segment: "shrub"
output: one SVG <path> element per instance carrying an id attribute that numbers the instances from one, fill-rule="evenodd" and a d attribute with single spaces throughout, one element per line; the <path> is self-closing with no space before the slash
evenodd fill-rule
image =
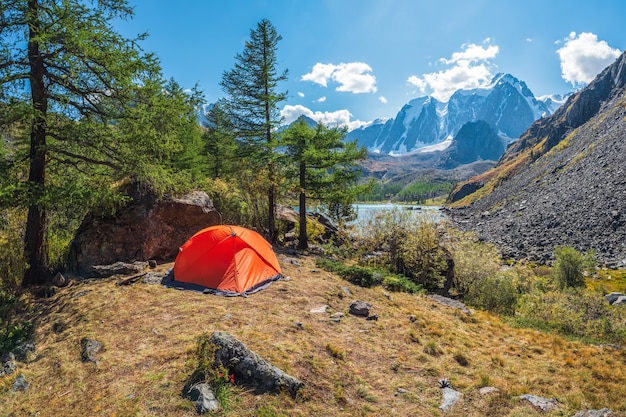
<path id="1" fill-rule="evenodd" d="M 410 280 L 410 279 L 402 275 L 395 274 L 391 274 L 384 277 L 382 283 L 384 287 L 391 291 L 398 292 L 415 293 L 424 292 L 423 287 Z"/>
<path id="2" fill-rule="evenodd" d="M 359 286 L 368 288 L 381 283 L 382 281 L 382 275 L 369 269 L 356 266 L 350 266 L 340 273 L 341 276 L 352 283 Z"/>
<path id="3" fill-rule="evenodd" d="M 325 258 L 316 258 L 316 265 L 321 268 L 327 271 L 339 274 L 340 276 L 347 267 L 342 263 Z"/>
<path id="4" fill-rule="evenodd" d="M 210 384 L 214 392 L 215 396 L 223 410 L 228 411 L 231 406 L 233 396 L 231 387 L 235 382 L 234 375 L 230 374 L 227 368 L 222 365 L 215 365 L 215 354 L 218 347 L 214 344 L 210 342 L 210 334 L 204 333 L 196 339 L 195 357 L 197 366 L 195 371 L 191 378 L 192 383 L 201 381 Z"/>
<path id="5" fill-rule="evenodd" d="M 565 291 L 554 291 L 543 293 L 537 291 L 521 296 L 518 306 L 516 321 L 520 324 L 545 329 L 550 329 L 562 334 L 586 339 L 601 340 L 613 343 L 624 343 L 626 339 L 626 311 L 622 308 L 617 308 L 607 305 L 602 296 L 585 290 L 575 289 L 570 289 Z"/>
<path id="6" fill-rule="evenodd" d="M 396 272 L 410 277 L 413 281 L 422 286 L 431 290 L 442 288 L 445 282 L 445 276 L 447 268 L 446 254 L 440 244 L 436 229 L 436 224 L 424 222 L 420 222 L 400 243 L 398 252 L 399 258 L 396 262 Z"/>
<path id="7" fill-rule="evenodd" d="M 581 287 L 585 285 L 584 276 L 585 272 L 595 266 L 595 254 L 592 250 L 584 254 L 569 246 L 560 246 L 555 248 L 554 252 L 555 260 L 553 267 L 553 271 L 554 279 L 562 289 L 568 287 Z"/>
<path id="8" fill-rule="evenodd" d="M 6 210 L 1 213 L 0 220 L 0 293 L 14 294 L 20 286 L 23 275 L 27 266 L 27 262 L 23 247 L 23 226 L 25 218 L 24 213 L 13 210 Z"/>
<path id="9" fill-rule="evenodd" d="M 437 289 L 442 287 L 445 279 L 445 273 L 447 269 L 446 254 L 442 247 L 437 229 L 438 225 L 435 220 L 424 217 L 415 218 L 412 213 L 398 210 L 380 212 L 373 216 L 361 230 L 358 236 L 358 246 L 369 263 L 380 268 L 384 268 L 393 273 L 404 275 L 417 284 L 428 289 Z"/>
<path id="10" fill-rule="evenodd" d="M 494 246 L 485 242 L 480 241 L 474 233 L 468 232 L 462 232 L 448 227 L 447 234 L 447 246 L 452 254 L 454 261 L 454 286 L 457 291 L 462 294 L 467 294 L 472 286 L 477 282 L 485 278 L 495 276 L 500 270 L 502 266 L 502 260 L 500 254 Z"/>
<path id="11" fill-rule="evenodd" d="M 499 276 L 481 278 L 470 287 L 466 297 L 467 303 L 480 308 L 496 313 L 511 315 L 515 313 L 515 309 L 517 301 L 517 292 L 512 282 L 507 278 Z"/>
<path id="12" fill-rule="evenodd" d="M 33 324 L 29 321 L 14 321 L 16 311 L 25 309 L 25 299 L 15 294 L 10 294 L 0 291 L 0 354 L 11 351 L 31 338 L 34 329 Z"/>

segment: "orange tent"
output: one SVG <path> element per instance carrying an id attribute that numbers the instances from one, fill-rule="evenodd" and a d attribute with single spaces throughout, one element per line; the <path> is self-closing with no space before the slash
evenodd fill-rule
<path id="1" fill-rule="evenodd" d="M 174 281 L 206 287 L 207 292 L 223 295 L 247 295 L 264 288 L 272 282 L 282 277 L 279 264 L 270 244 L 257 232 L 238 226 L 219 225 L 209 227 L 199 231 L 180 247 L 174 266 Z"/>

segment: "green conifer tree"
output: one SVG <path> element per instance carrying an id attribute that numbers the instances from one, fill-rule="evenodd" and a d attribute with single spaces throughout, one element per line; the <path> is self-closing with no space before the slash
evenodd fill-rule
<path id="1" fill-rule="evenodd" d="M 223 107 L 233 125 L 237 137 L 242 140 L 246 151 L 244 155 L 248 166 L 253 168 L 260 178 L 264 179 L 268 202 L 268 237 L 273 243 L 277 237 L 275 222 L 275 204 L 278 178 L 275 166 L 276 150 L 275 132 L 281 121 L 278 104 L 286 99 L 287 93 L 278 91 L 279 83 L 287 79 L 287 70 L 278 72 L 277 44 L 282 38 L 268 19 L 263 19 L 257 25 L 256 29 L 250 31 L 250 39 L 246 44 L 243 52 L 237 54 L 234 68 L 223 73 L 221 85 L 226 95 L 223 101 Z"/>

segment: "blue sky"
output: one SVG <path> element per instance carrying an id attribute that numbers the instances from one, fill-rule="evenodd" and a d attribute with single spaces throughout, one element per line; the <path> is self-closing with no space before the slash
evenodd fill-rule
<path id="1" fill-rule="evenodd" d="M 269 19 L 283 38 L 278 47 L 279 69 L 289 69 L 289 80 L 280 86 L 280 91 L 288 91 L 288 99 L 280 105 L 288 122 L 302 113 L 326 123 L 348 124 L 352 128 L 379 118 L 394 117 L 401 107 L 414 98 L 428 94 L 445 101 L 455 89 L 483 87 L 495 73 L 507 72 L 524 81 L 536 96 L 565 93 L 584 86 L 626 48 L 626 3 L 622 0 L 523 0 L 177 0 L 129 0 L 135 11 L 134 19 L 115 25 L 123 34 L 130 36 L 146 31 L 150 37 L 140 45 L 159 56 L 166 78 L 173 78 L 186 88 L 198 85 L 208 102 L 214 102 L 223 95 L 219 83 L 223 73 L 234 66 L 236 54 L 242 52 L 251 31 L 263 17 Z"/>

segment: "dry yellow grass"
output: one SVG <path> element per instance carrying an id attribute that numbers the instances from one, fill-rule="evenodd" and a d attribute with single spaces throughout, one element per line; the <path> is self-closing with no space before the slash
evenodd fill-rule
<path id="1" fill-rule="evenodd" d="M 284 275 L 291 277 L 247 298 L 226 298 L 138 283 L 130 286 L 117 286 L 115 279 L 82 282 L 61 290 L 55 297 L 35 302 L 33 318 L 36 328 L 37 353 L 29 363 L 18 365 L 32 386 L 25 392 L 7 392 L 16 375 L 0 378 L 0 416 L 196 416 L 191 403 L 181 397 L 181 389 L 194 368 L 193 352 L 195 339 L 204 332 L 227 331 L 269 361 L 307 383 L 301 399 L 295 400 L 283 395 L 254 395 L 241 386 L 232 390 L 232 408 L 228 416 L 440 416 L 441 393 L 437 380 L 449 377 L 452 387 L 464 393 L 462 400 L 445 415 L 452 416 L 534 416 L 540 414 L 515 396 L 527 393 L 559 399 L 561 410 L 543 415 L 570 416 L 580 409 L 609 407 L 626 413 L 626 351 L 574 342 L 536 331 L 511 328 L 495 316 L 480 312 L 470 316 L 440 305 L 422 295 L 388 294 L 381 288 L 363 289 L 315 267 L 314 258 L 302 257 L 300 267 L 282 261 Z M 80 362 L 80 338 L 93 337 L 104 345 L 97 365 Z M 369 301 L 380 320 L 371 321 L 347 315 L 352 299 Z M 333 312 L 347 313 L 339 324 L 330 322 L 327 314 L 310 313 L 311 309 L 328 303 Z M 477 390 L 484 386 L 496 386 L 501 393 L 482 397 Z M 349 287 L 353 297 L 343 297 L 342 287 Z M 408 393 L 396 394 L 398 388 L 407 389 Z"/>

